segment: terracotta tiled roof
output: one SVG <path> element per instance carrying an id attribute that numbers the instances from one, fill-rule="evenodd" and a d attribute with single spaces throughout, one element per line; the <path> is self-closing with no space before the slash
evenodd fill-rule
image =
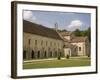
<path id="1" fill-rule="evenodd" d="M 76 37 L 72 39 L 71 42 L 84 42 L 89 38 L 85 37 Z"/>
<path id="2" fill-rule="evenodd" d="M 54 30 L 41 25 L 34 23 L 24 20 L 23 21 L 23 31 L 27 33 L 30 33 L 38 35 L 52 38 L 62 40 L 62 39 L 56 31 Z"/>

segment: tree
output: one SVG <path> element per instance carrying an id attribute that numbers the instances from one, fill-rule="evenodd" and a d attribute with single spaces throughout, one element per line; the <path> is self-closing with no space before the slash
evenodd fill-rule
<path id="1" fill-rule="evenodd" d="M 78 29 L 75 30 L 74 33 L 75 36 L 87 36 L 90 42 L 91 42 L 91 31 L 90 26 L 87 30 L 81 31 Z"/>
<path id="2" fill-rule="evenodd" d="M 67 30 L 65 29 L 63 29 L 62 32 L 67 32 Z"/>
<path id="3" fill-rule="evenodd" d="M 87 31 L 87 35 L 90 42 L 91 42 L 91 31 L 90 26 Z"/>
<path id="4" fill-rule="evenodd" d="M 78 29 L 77 28 L 74 32 L 75 36 L 81 36 L 81 31 Z"/>
<path id="5" fill-rule="evenodd" d="M 62 30 L 58 29 L 59 32 L 67 32 L 67 30 L 65 29 Z"/>

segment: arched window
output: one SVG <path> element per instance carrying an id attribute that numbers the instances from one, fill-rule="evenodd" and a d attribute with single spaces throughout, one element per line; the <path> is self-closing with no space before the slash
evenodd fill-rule
<path id="1" fill-rule="evenodd" d="M 81 47 L 79 47 L 79 51 L 81 51 Z"/>

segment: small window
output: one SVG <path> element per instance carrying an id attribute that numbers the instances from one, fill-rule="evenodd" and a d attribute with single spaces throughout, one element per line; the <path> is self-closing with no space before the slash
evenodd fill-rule
<path id="1" fill-rule="evenodd" d="M 81 51 L 81 47 L 79 47 L 79 51 Z"/>
<path id="2" fill-rule="evenodd" d="M 29 38 L 28 43 L 30 46 L 31 39 L 30 40 Z"/>
<path id="3" fill-rule="evenodd" d="M 43 45 L 43 39 L 41 42 L 41 45 Z"/>
<path id="4" fill-rule="evenodd" d="M 35 40 L 35 45 L 37 45 L 37 40 Z"/>

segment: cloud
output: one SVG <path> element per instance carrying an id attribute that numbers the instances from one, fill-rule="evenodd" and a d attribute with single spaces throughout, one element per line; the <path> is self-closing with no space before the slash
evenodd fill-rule
<path id="1" fill-rule="evenodd" d="M 76 29 L 80 29 L 82 27 L 83 23 L 82 21 L 78 20 L 74 20 L 67 26 L 68 30 L 74 31 Z"/>
<path id="2" fill-rule="evenodd" d="M 36 18 L 34 14 L 33 15 L 32 11 L 24 11 L 23 15 L 23 19 L 26 20 L 33 22 L 37 19 Z"/>

